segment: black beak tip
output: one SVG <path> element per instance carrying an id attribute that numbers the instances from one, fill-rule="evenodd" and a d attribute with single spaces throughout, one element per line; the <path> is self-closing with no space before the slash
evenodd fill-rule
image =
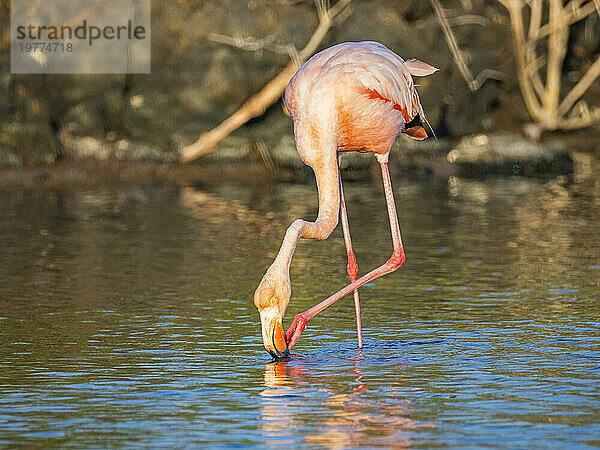
<path id="1" fill-rule="evenodd" d="M 269 354 L 273 357 L 274 361 L 278 361 L 287 360 L 291 359 L 291 354 L 290 354 L 288 349 L 286 347 L 285 351 L 282 352 L 278 350 L 273 351 L 269 350 Z"/>
<path id="2" fill-rule="evenodd" d="M 268 351 L 274 359 L 276 361 L 287 360 L 291 359 L 291 355 L 289 352 L 288 346 L 286 340 L 286 347 L 284 351 L 283 352 L 278 349 L 275 343 L 275 339 L 274 334 L 272 340 L 274 350 L 268 350 Z"/>

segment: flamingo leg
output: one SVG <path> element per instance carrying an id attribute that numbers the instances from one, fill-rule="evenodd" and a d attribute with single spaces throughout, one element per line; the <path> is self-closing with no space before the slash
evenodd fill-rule
<path id="1" fill-rule="evenodd" d="M 399 225 L 397 217 L 388 165 L 388 154 L 382 155 L 376 155 L 381 167 L 383 183 L 389 218 L 393 245 L 393 252 L 391 257 L 382 265 L 359 278 L 315 306 L 304 312 L 296 315 L 290 327 L 286 333 L 286 340 L 288 344 L 288 348 L 292 348 L 295 344 L 309 321 L 316 315 L 349 293 L 357 289 L 361 286 L 382 276 L 397 270 L 405 262 L 405 255 L 402 244 Z"/>
<path id="2" fill-rule="evenodd" d="M 355 255 L 353 251 L 350 234 L 349 225 L 342 186 L 341 171 L 339 177 L 340 193 L 340 212 L 344 239 L 348 257 L 347 272 L 351 282 L 357 281 L 358 269 Z M 358 289 L 354 289 L 354 298 L 356 317 L 358 348 L 362 348 L 362 333 L 359 297 Z"/>

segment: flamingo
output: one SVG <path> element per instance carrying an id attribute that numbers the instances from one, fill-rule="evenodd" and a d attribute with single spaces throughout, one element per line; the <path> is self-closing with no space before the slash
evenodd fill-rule
<path id="1" fill-rule="evenodd" d="M 427 134 L 421 122 L 426 120 L 412 77 L 430 75 L 439 69 L 413 58 L 406 61 L 380 43 L 366 41 L 337 44 L 322 51 L 305 62 L 291 79 L 285 90 L 285 105 L 293 122 L 296 147 L 303 162 L 312 168 L 317 182 L 319 206 L 317 219 L 313 222 L 297 219 L 288 228 L 277 256 L 263 277 L 254 294 L 254 302 L 259 311 L 265 348 L 275 359 L 290 358 L 289 352 L 313 317 L 350 292 L 354 292 L 358 346 L 362 348 L 362 335 L 358 287 L 396 270 L 404 263 L 405 259 L 388 167 L 388 159 L 392 144 L 401 132 L 417 140 L 425 139 Z M 358 278 L 358 267 L 352 247 L 339 167 L 339 152 L 357 151 L 374 153 L 381 169 L 393 245 L 392 255 L 384 264 Z M 287 333 L 283 331 L 283 318 L 291 297 L 290 264 L 299 239 L 327 239 L 338 223 L 338 214 L 341 218 L 348 261 L 346 270 L 352 282 L 320 303 L 295 317 Z"/>

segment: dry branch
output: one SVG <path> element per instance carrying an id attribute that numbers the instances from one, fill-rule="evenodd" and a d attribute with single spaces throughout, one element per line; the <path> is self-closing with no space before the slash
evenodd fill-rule
<path id="1" fill-rule="evenodd" d="M 352 0 L 340 0 L 330 8 L 326 9 L 324 0 L 315 0 L 319 19 L 319 25 L 304 48 L 297 52 L 291 50 L 292 59 L 277 76 L 270 81 L 261 91 L 250 98 L 234 113 L 219 125 L 211 130 L 201 135 L 197 141 L 181 150 L 180 162 L 186 164 L 214 150 L 217 144 L 232 132 L 252 119 L 263 114 L 266 109 L 280 98 L 291 78 L 302 64 L 315 52 L 332 25 L 334 20 L 344 12 Z"/>
<path id="2" fill-rule="evenodd" d="M 460 48 L 455 35 L 451 27 L 450 20 L 447 16 L 443 8 L 438 0 L 430 0 L 443 33 L 456 65 L 460 73 L 471 91 L 477 91 L 487 79 L 496 79 L 500 80 L 505 78 L 504 74 L 496 70 L 485 68 L 474 78 L 468 66 L 466 54 Z M 456 24 L 469 23 L 477 23 L 483 26 L 489 26 L 489 21 L 484 20 L 474 20 L 475 16 L 463 16 L 467 19 L 461 21 L 458 17 L 451 20 Z"/>
<path id="3" fill-rule="evenodd" d="M 579 81 L 571 90 L 563 100 L 558 109 L 558 115 L 565 115 L 578 99 L 583 95 L 596 79 L 600 78 L 600 55 Z"/>
<path id="4" fill-rule="evenodd" d="M 594 13 L 599 13 L 599 0 L 572 0 L 565 2 L 561 0 L 498 0 L 508 10 L 510 18 L 517 64 L 518 78 L 522 95 L 528 110 L 535 123 L 527 126 L 528 133 L 537 137 L 543 130 L 567 130 L 586 127 L 600 121 L 600 109 L 588 107 L 585 103 L 578 101 L 600 76 L 600 57 L 598 57 L 576 84 L 561 100 L 562 70 L 566 54 L 570 28 L 572 24 Z M 536 53 L 537 48 L 544 48 L 547 54 L 541 56 Z M 529 17 L 529 25 L 525 26 L 525 17 Z M 547 17 L 547 23 L 543 23 L 543 17 Z M 547 45 L 540 45 L 544 39 Z"/>

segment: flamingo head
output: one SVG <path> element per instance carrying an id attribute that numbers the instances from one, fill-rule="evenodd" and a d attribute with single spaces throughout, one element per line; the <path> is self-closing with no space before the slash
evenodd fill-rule
<path id="1" fill-rule="evenodd" d="M 263 342 L 266 350 L 276 359 L 290 358 L 290 356 L 283 328 L 282 321 L 284 315 L 291 295 L 291 286 L 288 274 L 269 269 L 256 290 L 254 296 L 254 302 L 259 311 L 261 320 Z"/>

